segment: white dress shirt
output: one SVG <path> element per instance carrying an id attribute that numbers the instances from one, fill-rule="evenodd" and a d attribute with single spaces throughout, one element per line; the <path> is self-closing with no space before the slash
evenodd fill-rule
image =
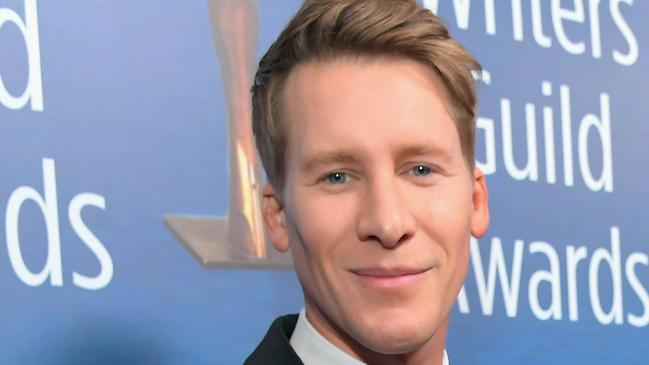
<path id="1" fill-rule="evenodd" d="M 367 365 L 338 348 L 322 336 L 310 323 L 306 317 L 304 307 L 300 312 L 296 326 L 290 339 L 290 343 L 294 350 L 305 365 Z M 449 365 L 448 357 L 446 351 L 444 351 L 442 365 Z"/>

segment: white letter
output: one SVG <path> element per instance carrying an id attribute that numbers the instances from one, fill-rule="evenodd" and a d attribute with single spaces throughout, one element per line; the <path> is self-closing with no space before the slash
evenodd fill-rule
<path id="1" fill-rule="evenodd" d="M 561 115 L 563 159 L 564 171 L 564 181 L 566 186 L 574 186 L 573 167 L 572 140 L 571 127 L 571 117 L 570 94 L 570 88 L 565 85 L 560 85 L 560 103 Z"/>
<path id="2" fill-rule="evenodd" d="M 485 0 L 485 28 L 487 34 L 496 35 L 496 26 L 495 13 L 494 0 Z"/>
<path id="3" fill-rule="evenodd" d="M 568 296 L 569 318 L 570 321 L 577 321 L 579 317 L 578 312 L 578 306 L 577 283 L 576 274 L 578 263 L 587 257 L 587 248 L 583 246 L 578 247 L 575 251 L 575 247 L 570 245 L 566 247 L 567 255 L 567 274 L 568 280 L 567 284 L 568 290 Z"/>
<path id="4" fill-rule="evenodd" d="M 437 14 L 438 14 L 438 10 L 439 0 L 423 0 L 423 7 L 429 9 L 432 13 Z"/>
<path id="5" fill-rule="evenodd" d="M 484 272 L 482 264 L 477 240 L 472 239 L 470 244 L 471 258 L 475 274 L 478 292 L 481 305 L 484 315 L 489 316 L 493 314 L 493 305 L 496 281 L 496 271 L 500 281 L 506 312 L 509 317 L 516 317 L 517 311 L 523 250 L 524 246 L 523 241 L 515 240 L 511 277 L 511 282 L 507 276 L 506 265 L 502 250 L 501 242 L 498 237 L 493 237 L 492 242 L 489 262 L 488 281 L 486 282 L 484 276 Z"/>
<path id="6" fill-rule="evenodd" d="M 18 277 L 26 284 L 30 286 L 40 286 L 50 275 L 50 282 L 52 286 L 59 286 L 63 285 L 60 244 L 55 169 L 54 159 L 43 159 L 43 172 L 44 198 L 38 192 L 30 186 L 21 186 L 12 193 L 9 199 L 6 210 L 6 237 L 9 256 L 12 266 Z M 48 253 L 45 265 L 40 273 L 33 273 L 26 266 L 21 253 L 19 235 L 19 216 L 22 205 L 26 200 L 32 200 L 38 205 L 44 216 L 47 233 L 48 245 Z"/>
<path id="7" fill-rule="evenodd" d="M 600 248 L 594 251 L 591 260 L 589 268 L 589 288 L 591 303 L 594 315 L 599 322 L 606 325 L 614 321 L 617 324 L 623 324 L 623 312 L 621 270 L 620 247 L 620 235 L 618 227 L 613 226 L 611 229 L 611 252 L 609 253 L 606 249 Z M 610 312 L 605 313 L 601 306 L 599 294 L 599 269 L 601 261 L 606 261 L 611 270 L 613 289 L 613 298 Z"/>
<path id="8" fill-rule="evenodd" d="M 582 0 L 573 0 L 574 6 L 574 10 L 572 11 L 561 8 L 561 0 L 552 0 L 552 19 L 553 25 L 558 41 L 567 52 L 573 54 L 578 55 L 584 53 L 585 49 L 585 45 L 584 42 L 573 43 L 567 36 L 562 21 L 567 20 L 579 23 L 584 23 L 585 19 L 584 8 Z"/>
<path id="9" fill-rule="evenodd" d="M 523 41 L 524 39 L 522 16 L 522 11 L 521 0 L 512 0 L 512 17 L 513 35 L 515 40 L 519 41 Z"/>
<path id="10" fill-rule="evenodd" d="M 461 288 L 459 293 L 457 297 L 457 301 L 460 313 L 466 314 L 470 313 L 470 310 L 467 297 L 466 292 L 464 285 Z"/>
<path id="11" fill-rule="evenodd" d="M 5 22 L 11 22 L 17 27 L 22 34 L 26 44 L 27 54 L 29 66 L 28 80 L 27 85 L 22 95 L 18 97 L 12 96 L 5 87 L 0 75 L 0 103 L 5 105 L 11 109 L 21 109 L 31 98 L 31 109 L 35 111 L 43 111 L 43 105 L 41 71 L 39 39 L 37 9 L 36 0 L 25 0 L 25 22 L 20 18 L 16 12 L 6 8 L 0 8 L 0 30 Z"/>
<path id="12" fill-rule="evenodd" d="M 628 282 L 640 300 L 644 308 L 643 315 L 639 316 L 629 313 L 627 315 L 627 319 L 630 324 L 637 327 L 644 327 L 649 325 L 649 296 L 646 289 L 638 279 L 634 270 L 634 267 L 638 262 L 646 266 L 649 265 L 649 257 L 645 254 L 636 252 L 630 255 L 626 261 L 625 270 Z"/>
<path id="13" fill-rule="evenodd" d="M 470 0 L 453 0 L 453 3 L 455 14 L 457 24 L 459 29 L 467 29 L 469 25 L 470 5 Z M 424 0 L 422 6 L 428 9 L 435 14 L 439 14 L 438 13 L 439 0 Z M 487 22 L 486 26 L 489 30 L 489 19 L 487 18 Z M 492 2 L 494 0 L 487 0 Z M 487 17 L 487 13 L 485 16 Z"/>
<path id="14" fill-rule="evenodd" d="M 538 181 L 538 175 L 537 150 L 536 141 L 536 125 L 534 104 L 526 103 L 527 163 L 525 167 L 521 169 L 516 166 L 514 159 L 513 142 L 511 122 L 511 108 L 509 99 L 501 99 L 501 106 L 502 131 L 503 145 L 503 155 L 506 169 L 512 178 L 519 180 L 523 180 L 527 178 L 532 181 Z"/>
<path id="15" fill-rule="evenodd" d="M 540 0 L 532 0 L 531 6 L 532 13 L 533 35 L 534 38 L 539 45 L 545 48 L 549 48 L 552 44 L 552 40 L 543 33 L 543 27 L 542 20 L 541 7 Z"/>
<path id="16" fill-rule="evenodd" d="M 469 24 L 470 6 L 470 0 L 453 0 L 454 9 L 456 17 L 456 21 L 459 29 L 468 29 Z"/>
<path id="17" fill-rule="evenodd" d="M 543 108 L 544 134 L 546 169 L 546 181 L 551 184 L 556 183 L 555 150 L 554 135 L 554 126 L 553 111 L 551 107 L 545 106 Z M 550 97 L 552 94 L 552 84 L 548 81 L 542 81 L 542 89 L 543 95 Z"/>
<path id="18" fill-rule="evenodd" d="M 629 49 L 627 54 L 624 54 L 616 50 L 613 51 L 613 58 L 618 63 L 625 66 L 631 66 L 637 61 L 639 52 L 637 39 L 626 21 L 621 14 L 619 7 L 620 2 L 624 2 L 631 6 L 633 5 L 633 0 L 611 0 L 610 5 L 610 9 L 611 15 L 615 23 L 627 42 Z"/>
<path id="19" fill-rule="evenodd" d="M 528 296 L 531 309 L 535 316 L 541 320 L 546 320 L 552 318 L 559 321 L 562 317 L 561 306 L 561 295 L 560 272 L 559 261 L 557 253 L 551 245 L 545 242 L 538 241 L 530 244 L 529 248 L 531 254 L 538 253 L 542 253 L 546 255 L 550 264 L 550 271 L 540 270 L 535 272 L 530 279 L 528 290 Z M 538 292 L 538 287 L 543 280 L 550 283 L 552 289 L 551 302 L 548 309 L 543 309 L 539 303 Z"/>
<path id="20" fill-rule="evenodd" d="M 103 210 L 105 209 L 105 198 L 99 195 L 88 193 L 83 193 L 74 197 L 70 203 L 68 211 L 68 216 L 72 227 L 79 237 L 96 256 L 100 264 L 100 273 L 95 277 L 90 277 L 82 275 L 73 271 L 73 281 L 75 285 L 85 289 L 95 290 L 103 288 L 111 281 L 113 274 L 113 265 L 111 257 L 105 247 L 88 228 L 83 221 L 81 217 L 81 211 L 83 207 L 89 205 L 97 207 Z"/>
<path id="21" fill-rule="evenodd" d="M 491 119 L 480 117 L 477 120 L 477 124 L 476 128 L 484 130 L 485 142 L 485 163 L 476 160 L 476 166 L 482 170 L 486 176 L 496 172 L 496 151 L 495 140 L 494 121 Z"/>
<path id="22" fill-rule="evenodd" d="M 589 3 L 590 24 L 592 56 L 597 59 L 601 58 L 601 33 L 600 29 L 599 6 L 600 0 L 590 0 Z"/>
<path id="23" fill-rule="evenodd" d="M 593 114 L 588 114 L 582 119 L 579 129 L 579 138 L 578 142 L 579 148 L 579 159 L 581 172 L 587 187 L 593 191 L 600 191 L 603 187 L 606 192 L 613 192 L 613 175 L 611 143 L 610 110 L 609 94 L 603 93 L 600 96 L 600 106 L 601 118 Z M 590 169 L 588 142 L 588 131 L 593 126 L 599 135 L 602 146 L 602 170 L 601 175 L 598 180 L 593 177 L 591 167 Z"/>

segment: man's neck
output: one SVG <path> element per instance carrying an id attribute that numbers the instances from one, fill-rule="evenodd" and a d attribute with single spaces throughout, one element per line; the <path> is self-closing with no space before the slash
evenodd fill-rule
<path id="1" fill-rule="evenodd" d="M 327 320 L 315 307 L 307 303 L 305 308 L 306 312 L 305 318 L 312 327 L 326 340 L 337 348 L 356 359 L 368 364 L 401 364 L 406 365 L 443 364 L 445 359 L 445 352 L 444 348 L 448 323 L 448 319 L 443 321 L 433 336 L 420 345 L 414 350 L 406 353 L 396 354 L 386 354 L 373 351 L 363 346 L 356 341 L 344 331 Z"/>

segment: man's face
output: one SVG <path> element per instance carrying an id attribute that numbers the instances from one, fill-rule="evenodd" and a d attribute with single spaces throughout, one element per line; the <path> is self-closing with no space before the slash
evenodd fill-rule
<path id="1" fill-rule="evenodd" d="M 265 213 L 272 241 L 279 250 L 291 248 L 297 273 L 304 290 L 308 319 L 321 333 L 339 347 L 353 351 L 358 345 L 378 353 L 397 353 L 410 352 L 430 341 L 438 328 L 443 328 L 466 273 L 470 235 L 482 236 L 488 225 L 485 180 L 481 173 L 469 171 L 462 154 L 458 133 L 450 115 L 442 83 L 433 73 L 417 63 L 406 60 L 343 60 L 309 63 L 298 67 L 289 75 L 284 92 L 284 116 L 290 126 L 290 140 L 286 153 L 286 184 L 280 198 L 268 185 L 265 190 Z"/>

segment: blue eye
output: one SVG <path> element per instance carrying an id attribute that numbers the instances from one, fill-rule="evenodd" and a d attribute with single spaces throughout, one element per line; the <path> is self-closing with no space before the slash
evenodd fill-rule
<path id="1" fill-rule="evenodd" d="M 341 184 L 346 183 L 349 177 L 346 173 L 338 172 L 333 172 L 326 176 L 327 183 L 328 182 L 332 184 Z"/>
<path id="2" fill-rule="evenodd" d="M 418 165 L 411 170 L 415 176 L 425 176 L 429 175 L 432 171 L 433 170 L 429 167 L 421 165 Z"/>

